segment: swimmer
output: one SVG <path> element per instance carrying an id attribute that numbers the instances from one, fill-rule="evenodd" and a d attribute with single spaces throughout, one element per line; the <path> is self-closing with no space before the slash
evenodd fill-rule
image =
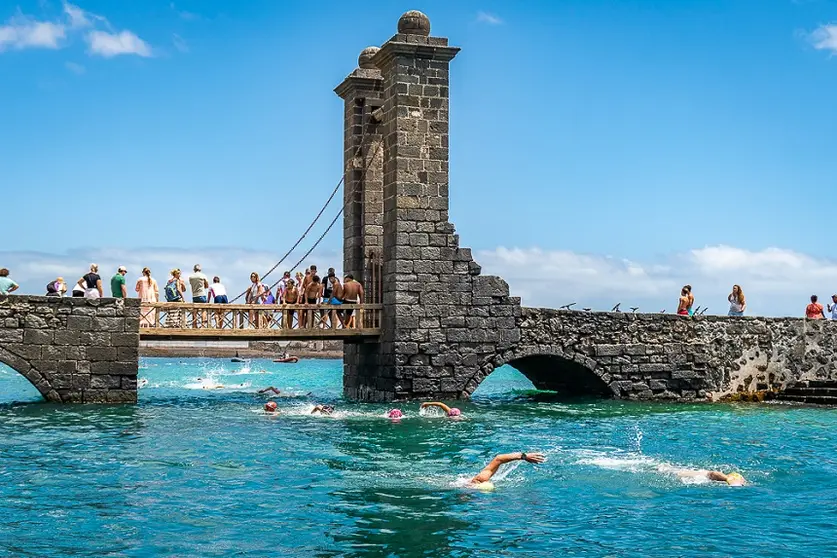
<path id="1" fill-rule="evenodd" d="M 314 414 L 319 413 L 322 415 L 331 415 L 335 410 L 334 406 L 330 405 L 316 405 L 310 414 Z"/>
<path id="2" fill-rule="evenodd" d="M 713 471 L 702 469 L 698 470 L 684 469 L 671 469 L 670 467 L 660 466 L 657 470 L 667 473 L 672 473 L 683 479 L 692 479 L 699 480 L 704 478 L 713 481 L 720 482 L 724 482 L 730 486 L 744 486 L 747 480 L 739 473 L 735 472 L 731 472 L 727 474 L 717 471 Z"/>
<path id="3" fill-rule="evenodd" d="M 518 453 L 502 454 L 498 455 L 478 474 L 471 479 L 467 485 L 468 488 L 472 488 L 480 490 L 494 490 L 494 485 L 490 480 L 493 476 L 503 464 L 518 460 L 525 461 L 536 464 L 542 463 L 547 459 L 542 453 L 532 453 L 520 452 Z"/>
<path id="4" fill-rule="evenodd" d="M 263 394 L 269 392 L 271 392 L 277 395 L 281 395 L 281 391 L 276 388 L 272 386 L 267 387 L 261 390 L 258 390 L 257 394 Z"/>
<path id="5" fill-rule="evenodd" d="M 399 409 L 395 408 L 388 411 L 387 416 L 387 418 L 395 420 L 398 420 L 404 417 L 403 412 Z"/>
<path id="6" fill-rule="evenodd" d="M 421 404 L 420 408 L 423 409 L 430 407 L 436 407 L 441 409 L 445 413 L 448 418 L 455 419 L 463 419 L 464 417 L 461 412 L 458 408 L 453 408 L 449 407 L 443 403 L 439 402 L 426 402 Z"/>
<path id="7" fill-rule="evenodd" d="M 278 414 L 278 406 L 276 402 L 272 401 L 268 401 L 264 406 L 264 411 L 269 414 Z"/>

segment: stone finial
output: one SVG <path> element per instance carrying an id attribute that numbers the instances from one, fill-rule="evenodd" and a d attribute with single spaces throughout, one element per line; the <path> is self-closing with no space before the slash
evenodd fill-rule
<path id="1" fill-rule="evenodd" d="M 358 58 L 358 67 L 362 69 L 376 69 L 376 65 L 372 61 L 372 59 L 375 55 L 380 50 L 379 47 L 371 46 L 364 49 L 360 54 Z"/>
<path id="2" fill-rule="evenodd" d="M 398 34 L 409 34 L 414 35 L 429 36 L 430 32 L 430 19 L 423 13 L 416 10 L 412 10 L 403 14 L 398 21 Z"/>

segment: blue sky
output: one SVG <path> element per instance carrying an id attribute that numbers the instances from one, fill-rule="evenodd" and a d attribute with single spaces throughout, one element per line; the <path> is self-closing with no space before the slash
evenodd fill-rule
<path id="1" fill-rule="evenodd" d="M 451 214 L 464 243 L 479 252 L 486 270 L 503 274 L 527 303 L 548 305 L 581 300 L 595 306 L 628 296 L 649 309 L 672 304 L 679 282 L 703 283 L 719 312 L 730 281 L 755 286 L 750 307 L 763 313 L 795 313 L 811 292 L 837 292 L 837 269 L 832 248 L 837 141 L 834 96 L 837 86 L 837 2 L 825 0 L 613 0 L 380 2 L 365 12 L 350 13 L 345 2 L 96 1 L 14 0 L 0 4 L 0 182 L 6 210 L 0 261 L 39 292 L 51 272 L 81 273 L 92 258 L 111 266 L 143 256 L 157 265 L 186 267 L 213 257 L 222 273 L 267 268 L 292 244 L 340 178 L 342 163 L 342 105 L 332 90 L 354 67 L 359 51 L 390 38 L 401 12 L 419 8 L 431 18 L 433 30 L 463 49 L 451 67 Z M 337 255 L 341 242 L 338 229 L 317 253 L 321 265 Z"/>

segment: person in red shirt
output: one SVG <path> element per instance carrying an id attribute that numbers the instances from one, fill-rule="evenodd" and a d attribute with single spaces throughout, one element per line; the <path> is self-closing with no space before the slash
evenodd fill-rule
<path id="1" fill-rule="evenodd" d="M 811 295 L 811 302 L 806 308 L 806 318 L 811 319 L 823 319 L 825 318 L 823 306 L 817 302 L 819 298 L 815 295 Z"/>

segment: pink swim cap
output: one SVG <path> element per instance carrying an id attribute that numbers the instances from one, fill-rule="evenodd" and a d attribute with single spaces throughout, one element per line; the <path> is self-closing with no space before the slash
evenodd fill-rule
<path id="1" fill-rule="evenodd" d="M 395 419 L 404 417 L 403 416 L 403 414 L 400 409 L 391 409 L 388 413 L 388 418 Z"/>
<path id="2" fill-rule="evenodd" d="M 268 412 L 274 412 L 276 411 L 278 407 L 277 403 L 273 401 L 268 401 L 264 406 L 264 410 Z"/>
<path id="3" fill-rule="evenodd" d="M 449 418 L 450 417 L 457 417 L 461 415 L 461 411 L 457 408 L 451 408 L 448 413 Z"/>

